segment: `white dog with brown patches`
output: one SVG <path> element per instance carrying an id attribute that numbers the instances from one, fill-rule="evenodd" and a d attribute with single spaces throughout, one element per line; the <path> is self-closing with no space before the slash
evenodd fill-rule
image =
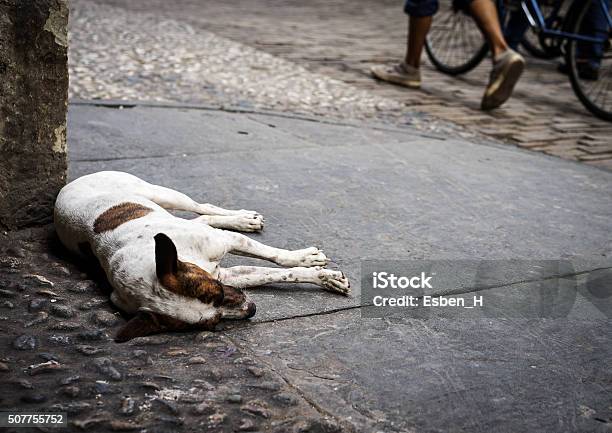
<path id="1" fill-rule="evenodd" d="M 349 294 L 349 282 L 341 272 L 324 269 L 329 259 L 316 247 L 292 251 L 266 246 L 234 231 L 254 232 L 262 229 L 264 220 L 256 211 L 228 210 L 208 204 L 199 204 L 182 193 L 146 182 L 128 173 L 106 171 L 84 176 L 70 183 L 61 190 L 55 204 L 55 226 L 60 239 L 69 250 L 77 254 L 96 257 L 104 270 L 112 288 L 111 300 L 120 310 L 135 315 L 116 336 L 121 341 L 166 330 L 195 329 L 212 329 L 222 318 L 237 319 L 249 318 L 255 314 L 255 306 L 240 289 L 278 282 L 312 283 L 330 291 L 344 295 Z M 249 266 L 222 268 L 218 264 L 227 253 L 265 259 L 287 268 L 272 268 Z M 175 217 L 165 209 L 189 211 L 202 215 L 190 220 Z"/>

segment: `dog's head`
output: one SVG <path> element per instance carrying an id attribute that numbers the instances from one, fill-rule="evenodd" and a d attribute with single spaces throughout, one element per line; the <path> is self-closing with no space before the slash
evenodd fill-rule
<path id="1" fill-rule="evenodd" d="M 142 307 L 136 316 L 129 321 L 119 332 L 116 341 L 126 341 L 136 337 L 143 336 L 165 331 L 197 329 L 204 330 L 212 330 L 221 319 L 244 319 L 252 317 L 256 310 L 255 305 L 240 289 L 228 286 L 223 284 L 197 265 L 179 260 L 176 247 L 170 238 L 161 232 L 155 236 L 155 253 L 156 275 L 162 290 L 159 304 L 168 304 L 166 300 L 168 296 L 174 297 L 178 296 L 182 301 L 179 307 L 173 311 L 166 309 L 163 313 Z M 203 310 L 207 313 L 196 321 L 185 320 L 186 311 L 177 311 L 183 309 Z M 164 293 L 164 289 L 171 293 Z"/>

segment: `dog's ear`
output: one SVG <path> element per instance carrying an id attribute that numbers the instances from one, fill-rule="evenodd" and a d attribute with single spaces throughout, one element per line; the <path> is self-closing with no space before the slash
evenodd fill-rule
<path id="1" fill-rule="evenodd" d="M 169 275 L 176 275 L 178 268 L 178 257 L 176 247 L 170 238 L 161 232 L 154 237 L 155 243 L 155 249 L 156 271 L 157 277 L 162 280 Z"/>
<path id="2" fill-rule="evenodd" d="M 142 309 L 121 328 L 115 337 L 115 341 L 119 343 L 128 341 L 134 338 L 146 336 L 166 331 L 183 331 L 192 329 L 212 331 L 220 320 L 222 315 L 220 311 L 216 311 L 214 315 L 209 319 L 203 320 L 196 324 L 191 324 L 169 316 Z"/>
<path id="3" fill-rule="evenodd" d="M 137 337 L 141 337 L 161 332 L 163 328 L 155 314 L 150 312 L 140 311 L 120 329 L 115 338 L 115 341 L 120 343 L 125 342 Z"/>

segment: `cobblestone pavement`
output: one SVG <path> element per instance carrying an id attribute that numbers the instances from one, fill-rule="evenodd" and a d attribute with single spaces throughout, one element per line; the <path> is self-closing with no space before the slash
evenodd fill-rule
<path id="1" fill-rule="evenodd" d="M 381 112 L 401 114 L 402 104 L 392 99 L 375 95 L 324 75 L 312 73 L 294 63 L 206 31 L 196 30 L 188 24 L 146 13 L 129 14 L 118 8 L 77 0 L 72 3 L 71 20 L 70 59 L 71 97 L 101 99 L 123 99 L 199 103 L 273 109 L 293 112 L 358 118 L 375 116 Z"/>
<path id="2" fill-rule="evenodd" d="M 72 2 L 71 96 L 90 98 L 116 97 L 234 104 L 348 117 L 381 117 L 396 122 L 411 123 L 421 128 L 442 129 L 448 123 L 424 120 L 423 113 L 526 148 L 603 167 L 612 168 L 612 124 L 596 119 L 586 112 L 571 90 L 567 77 L 557 73 L 555 63 L 528 58 L 528 68 L 511 101 L 502 108 L 490 113 L 483 113 L 478 107 L 489 70 L 488 61 L 462 78 L 447 77 L 425 65 L 423 90 L 413 91 L 374 81 L 367 72 L 372 64 L 395 61 L 403 54 L 406 20 L 399 1 L 344 0 L 297 2 L 286 0 L 229 0 L 224 2 L 185 0 L 170 2 L 159 0 L 99 0 L 104 6 L 78 0 Z M 108 5 L 121 7 L 123 11 L 112 9 Z"/>
<path id="3" fill-rule="evenodd" d="M 100 274 L 87 269 L 80 269 L 68 263 L 51 226 L 45 228 L 0 234 L 0 380 L 2 387 L 0 406 L 3 410 L 34 411 L 55 411 L 68 413 L 68 431 L 145 431 L 149 432 L 188 431 L 206 431 L 333 432 L 346 431 L 346 427 L 320 414 L 278 374 L 255 356 L 238 347 L 230 338 L 219 332 L 169 334 L 138 338 L 117 346 L 111 339 L 126 320 L 111 306 L 105 285 L 98 283 Z M 38 431 L 42 430 L 17 428 L 2 430 L 9 432 Z"/>

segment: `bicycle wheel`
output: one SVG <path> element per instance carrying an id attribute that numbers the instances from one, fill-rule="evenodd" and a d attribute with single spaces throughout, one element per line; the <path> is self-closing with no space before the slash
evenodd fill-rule
<path id="1" fill-rule="evenodd" d="M 484 58 L 488 51 L 488 46 L 473 19 L 467 14 L 454 8 L 452 0 L 440 0 L 439 5 L 439 10 L 433 20 L 432 26 L 427 37 L 425 46 L 428 57 L 432 63 L 439 71 L 451 75 L 458 75 L 469 71 L 477 66 Z"/>
<path id="2" fill-rule="evenodd" d="M 602 13 L 599 0 L 586 0 L 574 24 L 573 33 L 598 38 L 602 42 L 588 42 L 569 40 L 566 52 L 566 61 L 569 66 L 569 73 L 572 86 L 575 93 L 584 106 L 595 115 L 605 120 L 612 121 L 612 60 L 611 29 L 607 22 L 606 17 L 601 15 L 599 19 L 593 14 Z M 609 8 L 604 12 L 609 15 Z M 597 19 L 598 25 L 594 24 Z"/>

